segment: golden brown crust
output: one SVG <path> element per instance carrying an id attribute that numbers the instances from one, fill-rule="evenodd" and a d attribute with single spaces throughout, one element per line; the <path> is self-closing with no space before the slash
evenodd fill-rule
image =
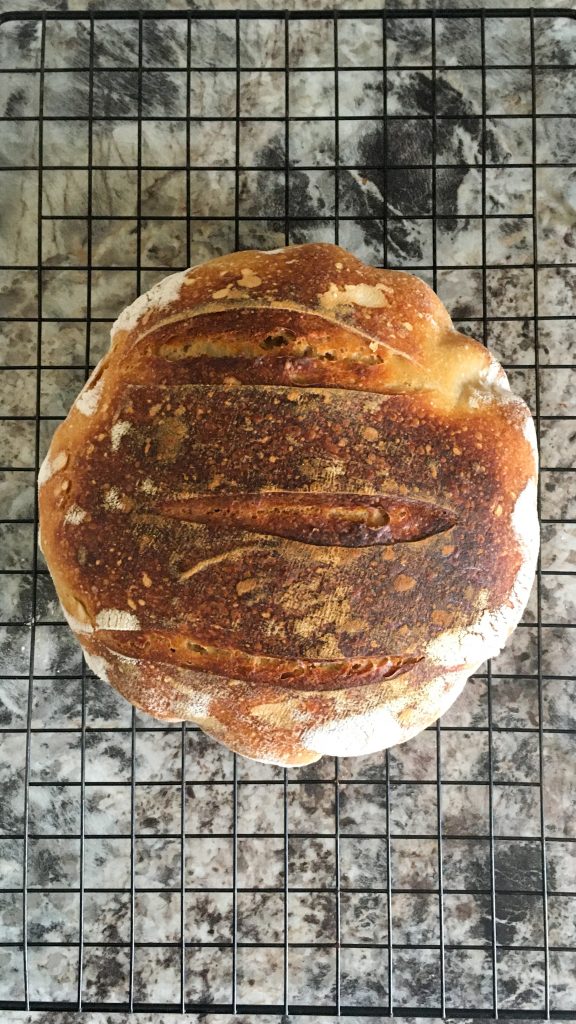
<path id="1" fill-rule="evenodd" d="M 241 753 L 289 765 L 315 759 L 323 752 L 360 753 L 406 739 L 438 717 L 480 662 L 498 650 L 518 620 L 528 595 L 537 548 L 533 486 L 536 470 L 530 413 L 508 390 L 504 374 L 482 345 L 456 333 L 441 302 L 425 284 L 407 274 L 370 269 L 336 246 L 309 245 L 268 253 L 238 252 L 167 280 L 124 312 L 112 330 L 112 346 L 55 436 L 41 475 L 40 505 L 43 548 L 64 608 L 93 665 L 134 703 L 160 718 L 190 718 Z"/>

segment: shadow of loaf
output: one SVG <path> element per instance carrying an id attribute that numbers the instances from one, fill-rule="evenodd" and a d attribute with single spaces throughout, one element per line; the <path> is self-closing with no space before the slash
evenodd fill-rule
<path id="1" fill-rule="evenodd" d="M 435 721 L 455 699 L 470 674 L 500 649 L 519 620 L 531 588 L 538 548 L 535 433 L 529 410 L 510 390 L 504 372 L 482 345 L 456 332 L 441 301 L 423 282 L 407 273 L 370 268 L 336 245 L 310 244 L 277 250 L 238 252 L 165 279 L 125 310 L 113 326 L 111 350 L 97 367 L 54 437 L 39 476 L 41 542 L 63 609 L 93 671 L 141 709 L 162 720 L 195 720 L 201 728 L 242 755 L 283 765 L 303 765 L 326 755 L 361 755 L 403 742 Z"/>

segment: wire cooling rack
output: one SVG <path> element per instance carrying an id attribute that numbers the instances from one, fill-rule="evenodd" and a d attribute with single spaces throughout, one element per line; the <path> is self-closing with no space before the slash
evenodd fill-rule
<path id="1" fill-rule="evenodd" d="M 2 253 L 0 342 L 2 361 L 0 502 L 2 543 L 0 726 L 0 1008 L 18 1008 L 373 1015 L 573 1017 L 576 1010 L 576 827 L 572 812 L 576 766 L 576 692 L 570 612 L 574 605 L 573 397 L 569 391 L 573 344 L 574 228 L 567 204 L 576 162 L 574 51 L 575 23 L 568 11 L 487 11 L 321 13 L 31 13 L 3 16 L 0 27 Z M 239 247 L 268 247 L 316 239 L 340 242 L 374 264 L 411 268 L 436 287 L 463 328 L 490 343 L 533 408 L 541 442 L 542 569 L 523 623 L 500 658 L 474 680 L 441 724 L 386 755 L 321 763 L 289 773 L 236 758 L 187 725 L 165 727 L 141 715 L 86 671 L 61 615 L 37 545 L 34 477 L 53 430 L 107 344 L 109 324 L 123 305 L 167 272 Z"/>

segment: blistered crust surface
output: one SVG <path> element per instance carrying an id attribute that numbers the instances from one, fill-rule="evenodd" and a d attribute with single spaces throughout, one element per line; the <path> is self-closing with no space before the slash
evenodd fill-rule
<path id="1" fill-rule="evenodd" d="M 323 754 L 362 754 L 405 740 L 443 713 L 481 661 L 497 653 L 520 618 L 531 585 L 538 548 L 535 435 L 527 407 L 510 392 L 504 371 L 481 345 L 456 333 L 440 300 L 417 278 L 367 267 L 339 247 L 313 244 L 268 253 L 241 252 L 167 278 L 120 315 L 112 330 L 112 350 L 97 367 L 53 441 L 39 476 L 42 546 L 68 620 L 96 671 L 145 711 L 164 719 L 193 719 L 216 738 L 250 757 L 286 764 L 306 763 Z"/>

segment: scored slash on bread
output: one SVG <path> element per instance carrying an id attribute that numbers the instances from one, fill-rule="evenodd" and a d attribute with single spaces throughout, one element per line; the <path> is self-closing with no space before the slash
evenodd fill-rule
<path id="1" fill-rule="evenodd" d="M 314 244 L 267 252 L 239 252 L 166 279 L 126 309 L 112 329 L 112 348 L 98 366 L 54 438 L 39 477 L 42 546 L 64 610 L 93 670 L 146 712 L 167 720 L 193 719 L 206 731 L 246 756 L 286 765 L 309 763 L 325 753 L 347 755 L 371 752 L 407 739 L 441 715 L 484 659 L 497 653 L 522 615 L 533 577 L 538 548 L 535 488 L 537 466 L 533 423 L 526 405 L 510 392 L 504 371 L 482 345 L 456 332 L 439 298 L 421 281 L 406 273 L 369 268 L 337 246 Z"/>
<path id="2" fill-rule="evenodd" d="M 255 494 L 205 496 L 193 495 L 174 501 L 164 501 L 155 507 L 155 513 L 222 529 L 228 528 L 288 538 L 310 544 L 358 547 L 422 539 L 433 534 L 443 532 L 455 524 L 454 513 L 425 502 L 396 499 L 385 496 L 334 493 L 262 491 Z"/>

